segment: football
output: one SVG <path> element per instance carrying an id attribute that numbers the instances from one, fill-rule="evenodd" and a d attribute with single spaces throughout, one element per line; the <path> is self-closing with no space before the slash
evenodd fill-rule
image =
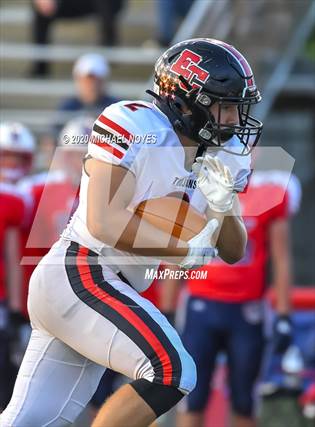
<path id="1" fill-rule="evenodd" d="M 137 207 L 135 211 L 137 215 L 156 227 L 166 232 L 174 237 L 185 241 L 189 240 L 201 231 L 205 226 L 207 222 L 206 217 L 200 213 L 187 202 L 180 198 L 167 196 L 165 197 L 152 199 L 141 202 Z"/>

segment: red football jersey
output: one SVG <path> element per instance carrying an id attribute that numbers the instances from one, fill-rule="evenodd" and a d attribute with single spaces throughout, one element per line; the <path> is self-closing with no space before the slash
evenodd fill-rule
<path id="1" fill-rule="evenodd" d="M 268 256 L 268 240 L 269 228 L 273 221 L 277 219 L 288 217 L 288 196 L 285 189 L 281 183 L 260 181 L 254 185 L 249 185 L 247 191 L 239 195 L 243 218 L 248 234 L 248 241 L 245 255 L 241 261 L 232 265 L 228 264 L 217 258 L 210 264 L 199 269 L 207 271 L 207 279 L 200 280 L 188 280 L 187 283 L 190 294 L 209 299 L 213 299 L 225 302 L 240 302 L 258 299 L 262 298 L 264 292 L 266 277 L 266 263 Z"/>
<path id="2" fill-rule="evenodd" d="M 141 293 L 141 297 L 142 296 L 150 301 L 157 307 L 159 307 L 160 303 L 159 286 L 159 281 L 155 279 L 147 290 Z"/>
<path id="3" fill-rule="evenodd" d="M 0 183 L 0 253 L 0 301 L 6 299 L 6 291 L 5 280 L 6 276 L 5 265 L 5 254 L 4 252 L 6 231 L 11 227 L 20 227 L 23 221 L 25 212 L 23 199 L 20 194 L 16 191 L 16 187 L 10 184 Z"/>
<path id="4" fill-rule="evenodd" d="M 23 260 L 24 264 L 23 273 L 24 312 L 27 313 L 27 297 L 29 280 L 33 271 L 40 260 L 49 250 L 52 245 L 59 239 L 61 233 L 67 224 L 78 203 L 78 187 L 73 185 L 63 174 L 53 173 L 48 179 L 36 180 L 23 185 L 24 189 L 28 194 L 31 201 L 30 207 L 29 224 L 23 231 L 21 238 Z"/>

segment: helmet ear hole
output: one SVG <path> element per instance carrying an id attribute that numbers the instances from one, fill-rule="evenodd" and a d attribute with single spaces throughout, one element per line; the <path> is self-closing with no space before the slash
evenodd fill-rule
<path id="1" fill-rule="evenodd" d="M 189 109 L 189 107 L 185 101 L 178 96 L 177 95 L 173 101 L 173 103 L 177 109 L 181 111 L 184 114 L 186 114 Z"/>
<path id="2" fill-rule="evenodd" d="M 174 105 L 179 109 L 182 111 L 183 111 L 183 104 L 176 99 L 174 102 Z"/>

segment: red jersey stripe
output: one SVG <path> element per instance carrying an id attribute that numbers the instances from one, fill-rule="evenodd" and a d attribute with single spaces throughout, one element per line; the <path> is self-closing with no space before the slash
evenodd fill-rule
<path id="1" fill-rule="evenodd" d="M 133 135 L 125 129 L 116 123 L 101 114 L 98 118 L 99 121 L 111 129 L 115 131 L 122 136 L 123 136 L 129 141 L 133 140 Z"/>
<path id="2" fill-rule="evenodd" d="M 94 144 L 109 152 L 113 155 L 119 159 L 122 159 L 124 155 L 124 153 L 120 151 L 111 145 L 101 141 L 93 141 L 93 145 Z"/>
<path id="3" fill-rule="evenodd" d="M 108 294 L 106 291 L 96 286 L 90 271 L 90 268 L 87 259 L 89 249 L 81 246 L 78 253 L 78 257 L 84 257 L 84 261 L 77 262 L 77 266 L 80 276 L 82 284 L 88 292 L 116 311 L 123 317 L 135 328 L 139 331 L 154 350 L 160 359 L 163 370 L 163 385 L 171 385 L 172 379 L 172 371 L 167 372 L 167 378 L 165 375 L 165 370 L 164 366 L 172 366 L 169 356 L 167 352 L 161 343 L 139 316 L 138 316 L 128 307 Z"/>

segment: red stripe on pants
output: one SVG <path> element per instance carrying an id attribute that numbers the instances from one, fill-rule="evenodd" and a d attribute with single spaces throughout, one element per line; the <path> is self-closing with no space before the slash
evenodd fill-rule
<path id="1" fill-rule="evenodd" d="M 95 297 L 103 302 L 117 312 L 123 317 L 137 330 L 138 330 L 145 339 L 150 345 L 158 356 L 162 366 L 163 372 L 163 385 L 171 385 L 172 377 L 172 366 L 169 355 L 159 340 L 139 316 L 136 315 L 130 308 L 111 296 L 104 290 L 97 286 L 92 277 L 89 264 L 87 258 L 89 249 L 81 246 L 78 252 L 78 256 L 84 257 L 84 261 L 77 262 L 77 266 L 82 284 L 87 291 Z M 166 371 L 165 366 L 169 366 L 170 370 Z"/>

